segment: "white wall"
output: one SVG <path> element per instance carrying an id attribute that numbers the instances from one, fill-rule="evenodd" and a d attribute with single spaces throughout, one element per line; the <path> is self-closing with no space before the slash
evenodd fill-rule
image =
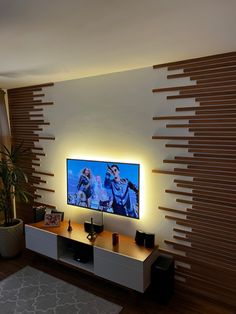
<path id="1" fill-rule="evenodd" d="M 65 211 L 66 218 L 76 222 L 81 222 L 93 216 L 98 223 L 102 215 L 90 210 L 67 205 L 66 198 L 66 158 L 73 158 L 101 160 L 108 160 L 120 162 L 133 162 L 141 164 L 141 216 L 139 220 L 121 217 L 109 214 L 104 215 L 105 229 L 134 236 L 137 228 L 147 232 L 154 232 L 156 236 L 156 243 L 163 245 L 163 239 L 171 236 L 172 222 L 164 218 L 164 213 L 157 209 L 159 205 L 169 207 L 173 206 L 174 196 L 169 196 L 164 193 L 165 189 L 171 187 L 172 178 L 162 175 L 152 174 L 152 169 L 167 167 L 161 163 L 164 158 L 171 157 L 171 152 L 164 147 L 165 141 L 151 140 L 154 134 L 164 134 L 164 122 L 153 121 L 152 117 L 158 115 L 166 115 L 174 110 L 172 103 L 166 101 L 166 94 L 153 94 L 151 89 L 172 84 L 165 79 L 165 70 L 154 70 L 150 67 L 141 69 L 87 78 L 56 83 L 54 87 L 46 88 L 46 99 L 54 101 L 55 105 L 45 107 L 45 116 L 51 123 L 50 127 L 45 127 L 44 134 L 56 136 L 55 142 L 40 141 L 40 145 L 44 145 L 47 156 L 42 159 L 42 165 L 41 169 L 55 173 L 55 177 L 47 178 L 47 187 L 55 189 L 56 193 L 41 193 L 43 197 L 41 201 L 50 204 L 56 205 L 58 209 Z M 165 129 L 165 134 L 170 131 Z"/>

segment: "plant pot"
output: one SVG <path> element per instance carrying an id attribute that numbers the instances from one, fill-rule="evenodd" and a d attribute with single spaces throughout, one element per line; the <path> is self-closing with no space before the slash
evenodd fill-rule
<path id="1" fill-rule="evenodd" d="M 22 249 L 23 241 L 23 221 L 20 219 L 14 219 L 18 222 L 15 225 L 11 226 L 0 226 L 0 255 L 3 257 L 8 258 L 13 257 L 20 253 Z"/>

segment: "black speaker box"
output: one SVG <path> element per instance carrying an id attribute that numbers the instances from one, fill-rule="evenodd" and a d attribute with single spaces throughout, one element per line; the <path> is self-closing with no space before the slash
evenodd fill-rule
<path id="1" fill-rule="evenodd" d="M 46 207 L 44 206 L 40 206 L 36 207 L 33 207 L 33 210 L 34 222 L 38 222 L 44 220 L 45 210 L 46 212 Z"/>
<path id="2" fill-rule="evenodd" d="M 73 248 L 74 253 L 73 257 L 77 262 L 84 263 L 88 263 L 88 262 L 93 260 L 93 247 L 88 245 L 82 244 L 84 243 L 78 243 L 80 244 L 75 244 Z"/>
<path id="3" fill-rule="evenodd" d="M 104 228 L 104 225 L 101 225 L 93 223 L 93 229 L 96 233 L 100 233 L 103 232 Z M 91 232 L 91 222 L 87 221 L 85 221 L 84 224 L 84 228 L 85 232 L 89 232 L 87 233 Z"/>
<path id="4" fill-rule="evenodd" d="M 137 229 L 135 237 L 135 241 L 137 245 L 144 245 L 145 237 L 146 234 L 142 231 L 138 230 Z"/>
<path id="5" fill-rule="evenodd" d="M 145 247 L 148 248 L 153 248 L 155 244 L 155 234 L 150 233 L 146 233 L 145 238 Z"/>
<path id="6" fill-rule="evenodd" d="M 153 298 L 160 303 L 167 304 L 174 291 L 174 277 L 175 273 L 174 262 L 174 258 L 168 255 L 160 254 L 154 263 L 152 264 L 151 269 L 151 293 Z"/>

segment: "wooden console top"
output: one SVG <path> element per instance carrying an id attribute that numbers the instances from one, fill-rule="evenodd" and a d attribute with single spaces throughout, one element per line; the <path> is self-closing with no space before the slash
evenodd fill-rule
<path id="1" fill-rule="evenodd" d="M 70 232 L 67 231 L 68 225 L 67 221 L 62 221 L 59 227 L 46 227 L 44 224 L 44 220 L 40 222 L 30 224 L 30 226 L 38 228 L 47 231 L 45 232 L 50 232 L 62 237 L 89 245 L 92 245 L 96 247 L 100 248 L 138 260 L 142 262 L 146 260 L 152 253 L 152 252 L 157 250 L 157 245 L 153 248 L 146 248 L 143 246 L 138 246 L 135 242 L 134 238 L 122 235 L 119 234 L 119 243 L 113 247 L 112 242 L 112 232 L 108 231 L 104 231 L 98 234 L 95 240 L 89 241 L 87 238 L 88 233 L 84 231 L 84 227 L 83 224 L 71 223 L 72 231 Z"/>

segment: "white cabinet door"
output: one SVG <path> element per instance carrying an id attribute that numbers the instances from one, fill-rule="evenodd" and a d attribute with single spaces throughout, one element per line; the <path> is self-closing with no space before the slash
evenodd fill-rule
<path id="1" fill-rule="evenodd" d="M 26 248 L 44 255 L 57 260 L 58 259 L 57 240 L 57 235 L 47 231 L 27 225 L 25 225 L 25 232 Z"/>
<path id="2" fill-rule="evenodd" d="M 139 261 L 135 259 L 112 252 L 96 247 L 94 247 L 94 271 L 95 275 L 99 276 L 122 285 L 140 292 L 144 292 L 143 269 L 143 262 Z"/>

